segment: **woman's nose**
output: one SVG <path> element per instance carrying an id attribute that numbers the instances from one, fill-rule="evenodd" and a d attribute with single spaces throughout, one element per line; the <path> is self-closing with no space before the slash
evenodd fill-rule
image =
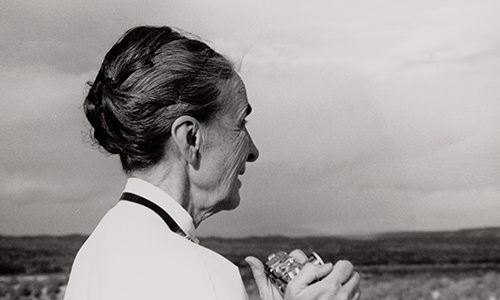
<path id="1" fill-rule="evenodd" d="M 257 160 L 259 156 L 259 151 L 253 141 L 251 137 L 249 135 L 249 154 L 247 160 L 249 162 L 253 162 Z"/>

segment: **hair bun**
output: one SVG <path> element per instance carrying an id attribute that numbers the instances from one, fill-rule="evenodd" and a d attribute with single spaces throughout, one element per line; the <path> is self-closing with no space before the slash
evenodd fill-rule
<path id="1" fill-rule="evenodd" d="M 100 79 L 104 76 L 98 76 L 94 82 L 88 82 L 90 89 L 83 106 L 86 116 L 93 128 L 93 136 L 96 142 L 110 154 L 120 154 L 123 150 L 123 146 L 120 142 L 120 138 L 117 135 L 113 125 L 114 119 L 114 113 L 112 110 L 112 104 L 108 103 L 110 101 L 109 96 L 109 88 L 115 88 L 115 84 L 112 78 Z"/>
<path id="2" fill-rule="evenodd" d="M 164 158 L 166 149 L 165 145 L 170 137 L 171 127 L 175 119 L 182 115 L 189 115 L 201 122 L 205 122 L 215 117 L 222 104 L 220 83 L 234 77 L 234 69 L 232 63 L 202 42 L 184 36 L 168 27 L 158 27 L 140 26 L 127 31 L 106 55 L 94 83 L 89 83 L 90 89 L 83 106 L 86 115 L 90 123 L 94 142 L 111 154 L 119 154 L 124 172 L 149 168 Z"/>

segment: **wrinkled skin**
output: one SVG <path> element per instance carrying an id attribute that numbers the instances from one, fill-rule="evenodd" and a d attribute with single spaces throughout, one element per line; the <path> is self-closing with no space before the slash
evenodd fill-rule
<path id="1" fill-rule="evenodd" d="M 204 212 L 203 219 L 221 210 L 230 210 L 239 206 L 240 198 L 239 190 L 242 182 L 237 178 L 245 172 L 246 162 L 253 162 L 258 158 L 259 153 L 246 127 L 246 118 L 251 111 L 248 101 L 244 84 L 237 74 L 232 79 L 222 85 L 222 90 L 227 93 L 223 110 L 215 121 L 203 127 L 200 153 L 201 157 L 198 176 L 204 179 L 195 183 L 198 189 L 203 190 L 208 196 L 203 203 L 198 203 L 199 210 Z"/>
<path id="2" fill-rule="evenodd" d="M 359 288 L 359 284 L 360 278 L 358 273 L 354 271 L 351 263 L 347 261 L 338 261 L 334 266 L 330 263 L 322 265 L 314 265 L 310 263 L 306 264 L 297 276 L 288 283 L 284 299 L 287 300 L 308 300 L 312 299 L 345 300 L 359 300 L 361 295 Z M 266 276 L 262 262 L 254 257 L 247 257 L 246 262 L 250 265 L 262 300 L 281 300 L 282 298 L 277 290 Z M 307 261 L 307 257 L 301 250 L 296 250 L 290 253 L 298 262 L 304 263 Z"/>

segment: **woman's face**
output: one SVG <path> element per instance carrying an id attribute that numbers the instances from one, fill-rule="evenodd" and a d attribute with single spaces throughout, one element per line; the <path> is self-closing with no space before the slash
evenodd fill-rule
<path id="1" fill-rule="evenodd" d="M 246 94 L 245 86 L 239 76 L 235 76 L 223 85 L 222 96 L 225 98 L 222 111 L 218 119 L 205 126 L 202 134 L 203 142 L 200 152 L 201 158 L 199 167 L 204 177 L 202 189 L 208 194 L 203 204 L 204 208 L 210 215 L 221 210 L 228 210 L 236 208 L 240 201 L 239 189 L 242 183 L 237 177 L 245 172 L 245 162 L 253 162 L 258 158 L 259 153 L 245 126 L 247 117 L 251 110 Z"/>

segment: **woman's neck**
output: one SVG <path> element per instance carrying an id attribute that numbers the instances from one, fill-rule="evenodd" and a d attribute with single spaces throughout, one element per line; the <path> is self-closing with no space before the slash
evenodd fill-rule
<path id="1" fill-rule="evenodd" d="M 207 213 L 198 209 L 194 202 L 195 196 L 193 193 L 188 174 L 188 166 L 184 167 L 179 164 L 169 164 L 160 162 L 155 166 L 147 170 L 137 171 L 130 174 L 130 177 L 136 177 L 154 185 L 162 190 L 170 196 L 182 206 L 191 216 L 195 227 L 198 227 L 201 221 L 207 217 Z"/>

